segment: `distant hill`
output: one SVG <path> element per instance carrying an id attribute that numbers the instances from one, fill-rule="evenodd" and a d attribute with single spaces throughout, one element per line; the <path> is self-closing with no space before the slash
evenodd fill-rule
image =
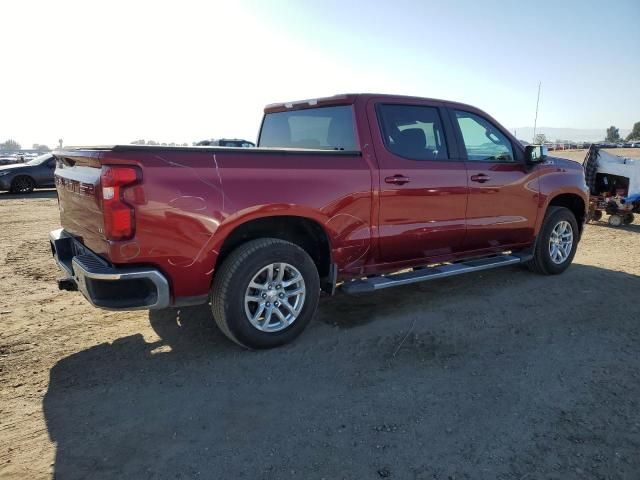
<path id="1" fill-rule="evenodd" d="M 601 129 L 582 129 L 568 128 L 546 127 L 538 127 L 535 133 L 542 133 L 546 135 L 547 140 L 552 141 L 558 140 L 581 141 L 588 141 L 592 142 L 604 140 L 606 132 L 606 127 Z M 521 127 L 517 128 L 509 128 L 512 133 L 515 131 L 517 138 L 531 142 L 533 137 L 533 127 Z M 620 129 L 620 136 L 624 139 L 630 133 L 630 129 Z"/>

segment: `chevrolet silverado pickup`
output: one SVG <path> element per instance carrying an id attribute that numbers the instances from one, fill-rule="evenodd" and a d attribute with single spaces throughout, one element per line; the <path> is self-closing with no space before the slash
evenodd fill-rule
<path id="1" fill-rule="evenodd" d="M 57 150 L 55 177 L 62 228 L 49 233 L 53 256 L 65 275 L 59 281 L 60 289 L 79 290 L 94 306 L 109 309 L 157 309 L 209 303 L 216 323 L 228 338 L 247 348 L 271 348 L 290 341 L 300 334 L 314 315 L 321 292 L 360 293 L 508 265 L 521 264 L 540 274 L 560 274 L 571 264 L 586 220 L 588 193 L 581 164 L 548 156 L 544 146 L 524 146 L 492 117 L 470 105 L 434 99 L 370 94 L 352 94 L 266 106 L 256 149 L 213 147 L 165 147 L 125 145 Z"/>

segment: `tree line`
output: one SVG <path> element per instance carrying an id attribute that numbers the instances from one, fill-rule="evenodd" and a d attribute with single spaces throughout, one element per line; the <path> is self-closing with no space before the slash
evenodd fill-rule
<path id="1" fill-rule="evenodd" d="M 610 142 L 617 142 L 622 140 L 619 133 L 619 129 L 614 126 L 610 126 L 606 131 L 605 141 Z M 636 122 L 633 126 L 632 130 L 627 136 L 625 140 L 628 141 L 640 141 L 640 122 Z"/>
<path id="2" fill-rule="evenodd" d="M 622 140 L 617 127 L 611 126 L 606 130 L 605 141 L 608 142 L 616 143 Z M 636 122 L 633 126 L 632 131 L 628 134 L 624 141 L 640 141 L 640 122 Z M 534 144 L 538 144 L 540 145 L 546 143 L 548 140 L 545 134 L 540 133 L 535 136 L 534 140 Z M 563 140 L 556 140 L 556 143 L 563 143 Z"/>
<path id="3" fill-rule="evenodd" d="M 4 142 L 0 143 L 0 151 L 7 152 L 11 152 L 18 151 L 22 149 L 21 145 L 16 141 L 12 139 L 9 139 Z M 52 150 L 46 145 L 42 144 L 32 144 L 32 150 L 36 150 L 39 153 L 46 153 Z"/>

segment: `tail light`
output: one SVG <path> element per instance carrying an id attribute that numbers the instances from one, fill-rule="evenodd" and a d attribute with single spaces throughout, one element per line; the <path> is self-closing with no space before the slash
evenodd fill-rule
<path id="1" fill-rule="evenodd" d="M 106 165 L 102 167 L 101 176 L 102 198 L 102 205 L 104 221 L 104 232 L 107 239 L 114 240 L 125 240 L 130 238 L 134 235 L 135 227 L 135 219 L 133 207 L 124 201 L 123 193 L 125 188 L 136 184 L 141 181 L 141 172 L 137 167 L 126 166 Z"/>

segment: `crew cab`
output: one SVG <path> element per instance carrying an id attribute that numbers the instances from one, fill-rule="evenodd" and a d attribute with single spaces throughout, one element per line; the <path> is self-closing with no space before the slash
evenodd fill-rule
<path id="1" fill-rule="evenodd" d="M 587 215 L 588 192 L 581 164 L 548 156 L 543 146 L 524 146 L 488 114 L 472 106 L 444 100 L 373 94 L 352 94 L 266 106 L 256 149 L 122 145 L 56 151 L 55 181 L 59 199 L 61 228 L 49 234 L 53 255 L 65 274 L 59 281 L 60 289 L 79 289 L 94 306 L 109 309 L 159 309 L 210 302 L 215 321 L 228 338 L 247 348 L 270 348 L 289 342 L 302 332 L 316 310 L 321 292 L 331 295 L 338 287 L 347 293 L 361 293 L 506 265 L 522 264 L 541 274 L 559 274 L 572 263 Z"/>

